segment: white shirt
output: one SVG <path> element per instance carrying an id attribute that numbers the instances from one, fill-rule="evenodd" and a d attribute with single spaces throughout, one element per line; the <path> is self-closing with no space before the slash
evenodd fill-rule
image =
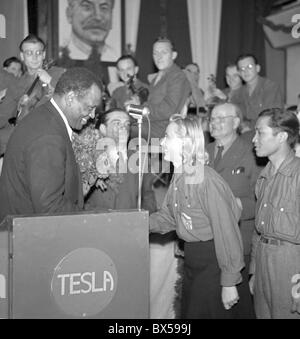
<path id="1" fill-rule="evenodd" d="M 73 132 L 67 120 L 67 119 L 62 111 L 56 103 L 53 98 L 50 101 L 52 105 L 53 105 L 60 115 L 64 122 L 67 129 L 68 134 L 71 141 L 72 141 L 72 136 Z"/>
<path id="2" fill-rule="evenodd" d="M 67 44 L 62 47 L 67 47 L 69 51 L 69 56 L 71 59 L 78 60 L 87 60 L 91 52 L 92 48 L 92 47 L 81 40 L 72 33 L 70 39 Z M 105 44 L 101 52 L 101 61 L 106 62 L 114 62 L 118 59 L 118 55 L 117 54 L 112 47 L 106 44 Z"/>

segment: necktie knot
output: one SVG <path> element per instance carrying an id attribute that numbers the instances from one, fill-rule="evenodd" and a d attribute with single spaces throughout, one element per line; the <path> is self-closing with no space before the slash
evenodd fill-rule
<path id="1" fill-rule="evenodd" d="M 91 51 L 91 52 L 88 59 L 91 61 L 95 62 L 99 62 L 101 58 L 101 52 L 100 54 L 99 49 L 97 45 L 93 45 Z"/>

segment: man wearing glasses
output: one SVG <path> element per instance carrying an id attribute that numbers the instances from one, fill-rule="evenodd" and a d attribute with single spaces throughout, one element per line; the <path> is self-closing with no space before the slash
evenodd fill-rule
<path id="1" fill-rule="evenodd" d="M 51 99 L 55 86 L 58 80 L 65 70 L 57 67 L 52 67 L 46 71 L 43 67 L 46 56 L 45 44 L 42 39 L 33 35 L 28 35 L 20 44 L 20 57 L 26 69 L 24 74 L 19 79 L 14 87 L 11 86 L 7 88 L 6 95 L 4 100 L 0 107 L 0 116 L 5 118 L 5 122 L 0 128 L 0 155 L 4 153 L 8 139 L 13 129 L 12 125 L 7 121 L 15 122 L 15 119 L 20 120 L 25 116 L 35 107 L 42 104 Z"/>
<path id="2" fill-rule="evenodd" d="M 46 57 L 46 46 L 43 40 L 34 35 L 28 35 L 20 44 L 20 57 L 25 66 L 26 70 L 25 74 L 21 77 L 18 90 L 21 95 L 19 105 L 22 110 L 20 117 L 21 118 L 27 114 L 27 112 L 38 104 L 42 104 L 51 98 L 55 87 L 58 80 L 65 70 L 61 68 L 55 67 L 48 68 L 48 64 L 44 68 Z M 35 96 L 33 96 L 27 91 L 31 86 L 37 77 L 40 79 L 34 89 Z M 24 109 L 21 106 L 29 106 L 29 110 Z"/>
<path id="3" fill-rule="evenodd" d="M 248 284 L 248 269 L 250 261 L 250 257 L 252 236 L 254 229 L 255 207 L 255 198 L 254 189 L 259 171 L 252 148 L 252 144 L 241 138 L 238 134 L 242 119 L 242 115 L 240 109 L 235 105 L 231 103 L 225 103 L 217 105 L 213 108 L 209 122 L 209 127 L 211 135 L 216 141 L 207 145 L 207 151 L 209 155 L 209 165 L 215 169 L 229 185 L 237 200 L 242 209 L 242 215 L 239 224 L 243 242 L 244 252 L 244 259 L 246 267 L 243 271 L 243 281 L 239 288 L 240 301 L 231 311 L 234 318 L 254 318 L 254 311 Z"/>
<path id="4" fill-rule="evenodd" d="M 251 130 L 253 130 L 257 119 L 260 112 L 266 109 L 277 107 L 283 108 L 283 100 L 279 86 L 272 81 L 259 75 L 261 68 L 255 56 L 250 54 L 245 54 L 240 56 L 239 57 L 236 63 L 241 77 L 246 84 L 241 88 L 239 96 L 235 99 L 234 104 L 245 106 L 245 114 L 244 118 L 248 123 Z"/>

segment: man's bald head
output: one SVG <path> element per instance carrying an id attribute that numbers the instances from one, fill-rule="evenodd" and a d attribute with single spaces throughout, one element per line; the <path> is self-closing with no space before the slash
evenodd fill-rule
<path id="1" fill-rule="evenodd" d="M 231 136 L 235 135 L 239 132 L 239 128 L 242 121 L 242 114 L 238 106 L 231 103 L 221 103 L 216 105 L 211 112 L 210 123 L 209 125 L 210 127 L 211 136 L 217 140 L 222 140 Z"/>

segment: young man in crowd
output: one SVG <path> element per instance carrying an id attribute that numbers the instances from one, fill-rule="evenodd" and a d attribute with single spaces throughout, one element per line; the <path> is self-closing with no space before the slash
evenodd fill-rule
<path id="1" fill-rule="evenodd" d="M 135 95 L 140 100 L 144 91 L 144 102 L 148 99 L 149 90 L 148 92 L 148 86 L 139 80 L 137 76 L 139 69 L 137 62 L 133 56 L 129 55 L 123 55 L 118 59 L 117 64 L 118 74 L 123 84 L 119 87 L 113 91 L 112 96 L 111 104 L 111 108 L 120 108 L 125 109 L 128 102 L 130 102 Z"/>
<path id="2" fill-rule="evenodd" d="M 256 232 L 254 232 L 250 270 L 252 277 L 250 281 L 250 288 L 254 296 L 255 310 L 257 318 L 287 318 L 300 319 L 300 290 L 299 286 L 300 278 L 300 204 L 299 194 L 300 190 L 300 159 L 295 157 L 294 147 L 299 137 L 299 123 L 296 115 L 292 112 L 274 108 L 263 111 L 258 118 L 255 129 L 256 133 L 253 141 L 257 157 L 268 157 L 269 161 L 266 167 L 259 175 L 256 186 L 257 203 L 256 208 Z"/>
<path id="3" fill-rule="evenodd" d="M 237 61 L 236 63 L 241 77 L 246 84 L 240 89 L 238 97 L 237 95 L 232 102 L 244 108 L 244 118 L 248 123 L 251 130 L 253 131 L 255 126 L 256 121 L 260 112 L 266 109 L 276 107 L 283 108 L 283 98 L 279 86 L 271 80 L 264 77 L 260 76 L 261 67 L 258 62 L 255 56 L 251 54 L 246 54 L 238 57 Z"/>

